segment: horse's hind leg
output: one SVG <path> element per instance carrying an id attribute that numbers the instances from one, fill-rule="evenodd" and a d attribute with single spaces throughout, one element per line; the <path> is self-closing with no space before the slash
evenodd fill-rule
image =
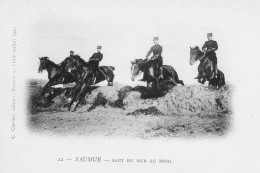
<path id="1" fill-rule="evenodd" d="M 71 100 L 68 107 L 68 111 L 72 110 L 71 109 L 71 105 L 72 106 L 76 98 L 76 96 L 74 96 Z"/>
<path id="2" fill-rule="evenodd" d="M 86 95 L 88 93 L 82 93 L 78 98 L 75 103 L 75 108 L 74 106 L 73 112 L 76 111 L 76 110 L 78 106 L 82 101 Z M 84 88 L 84 90 L 85 90 L 85 89 Z"/>
<path id="3" fill-rule="evenodd" d="M 178 82 L 177 82 L 173 79 L 169 80 L 173 82 L 176 87 L 178 85 L 176 84 L 180 82 Z"/>
<path id="4" fill-rule="evenodd" d="M 203 84 L 206 82 L 206 78 L 203 78 L 201 82 Z"/>
<path id="5" fill-rule="evenodd" d="M 156 88 L 158 92 L 160 89 L 159 80 L 157 77 L 156 82 Z"/>
<path id="6" fill-rule="evenodd" d="M 108 80 L 108 86 L 113 86 L 114 75 L 110 76 L 112 77 L 108 77 L 107 82 Z"/>
<path id="7" fill-rule="evenodd" d="M 205 78 L 198 78 L 198 82 L 202 84 L 204 84 L 206 80 Z"/>
<path id="8" fill-rule="evenodd" d="M 183 80 L 179 80 L 178 83 L 184 86 L 184 84 Z"/>

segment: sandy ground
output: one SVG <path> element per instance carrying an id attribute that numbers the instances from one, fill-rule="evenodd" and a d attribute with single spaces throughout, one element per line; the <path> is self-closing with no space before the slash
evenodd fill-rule
<path id="1" fill-rule="evenodd" d="M 47 135 L 60 135 L 65 136 L 69 135 L 84 136 L 115 137 L 135 138 L 136 137 L 145 139 L 177 137 L 192 138 L 217 137 L 225 135 L 230 130 L 231 124 L 231 110 L 230 95 L 231 97 L 230 87 L 221 90 L 215 90 L 202 86 L 196 86 L 178 87 L 174 88 L 167 94 L 163 97 L 152 99 L 141 99 L 138 93 L 132 91 L 124 95 L 123 101 L 124 106 L 120 108 L 112 107 L 109 103 L 118 99 L 122 93 L 118 94 L 125 86 L 120 85 L 109 88 L 107 87 L 101 87 L 93 91 L 90 95 L 86 97 L 86 104 L 78 108 L 76 112 L 68 112 L 67 108 L 59 107 L 59 109 L 53 108 L 39 109 L 35 112 L 29 115 L 29 128 L 36 133 Z M 108 102 L 102 105 L 96 104 L 97 96 L 99 92 L 103 93 L 102 98 Z M 190 94 L 186 91 L 193 93 L 192 97 L 185 100 L 185 97 Z M 56 99 L 54 104 L 62 102 L 60 99 Z M 165 110 L 165 105 L 169 105 L 168 109 Z M 208 93 L 201 96 L 200 94 L 204 92 Z M 91 112 L 88 109 L 92 106 Z M 171 98 L 171 102 L 169 104 L 169 98 Z M 197 94 L 193 91 L 198 91 Z M 96 105 L 93 107 L 94 102 Z M 183 98 L 179 96 L 181 94 Z M 211 97 L 217 97 L 214 99 Z"/>

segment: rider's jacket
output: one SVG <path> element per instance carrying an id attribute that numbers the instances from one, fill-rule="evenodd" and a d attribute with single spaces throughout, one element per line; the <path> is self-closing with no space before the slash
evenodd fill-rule
<path id="1" fill-rule="evenodd" d="M 208 53 L 206 54 L 216 56 L 215 52 L 218 48 L 218 45 L 216 41 L 212 40 L 209 40 L 205 42 L 202 48 L 203 49 L 205 49 L 206 48 Z M 214 49 L 214 50 L 211 49 L 215 48 Z"/>
<path id="2" fill-rule="evenodd" d="M 103 58 L 103 54 L 99 52 L 96 52 L 98 53 L 94 53 L 89 59 L 89 62 L 91 66 L 93 69 L 93 70 L 97 70 L 99 65 L 99 63 Z"/>
<path id="3" fill-rule="evenodd" d="M 153 57 L 156 56 L 161 58 L 162 50 L 163 50 L 161 45 L 157 44 L 153 46 L 152 46 L 148 52 L 146 56 L 147 59 L 149 57 L 151 53 L 153 53 Z"/>
<path id="4" fill-rule="evenodd" d="M 93 61 L 91 60 L 97 61 L 101 61 L 103 58 L 103 54 L 99 52 L 95 53 L 89 58 L 89 61 Z"/>

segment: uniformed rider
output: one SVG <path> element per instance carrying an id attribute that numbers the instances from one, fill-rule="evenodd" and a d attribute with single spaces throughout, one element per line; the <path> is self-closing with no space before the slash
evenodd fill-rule
<path id="1" fill-rule="evenodd" d="M 217 57 L 215 52 L 218 48 L 218 46 L 217 42 L 212 39 L 212 33 L 207 33 L 207 35 L 208 41 L 205 42 L 202 48 L 202 49 L 204 52 L 213 63 L 213 71 L 216 78 L 217 78 L 218 71 L 217 64 Z"/>
<path id="2" fill-rule="evenodd" d="M 162 51 L 163 49 L 161 45 L 159 45 L 159 37 L 154 37 L 153 42 L 154 40 L 154 44 L 150 49 L 146 55 L 145 61 L 153 60 L 157 62 L 158 66 L 160 69 L 160 74 L 159 78 L 163 78 L 163 69 L 162 64 L 163 66 L 163 62 L 162 55 L 161 57 Z M 154 55 L 150 58 L 148 58 L 151 54 L 152 52 L 153 54 Z M 143 77 L 142 81 L 145 81 L 145 75 L 144 78 Z"/>
<path id="3" fill-rule="evenodd" d="M 99 63 L 103 58 L 103 54 L 101 53 L 101 49 L 102 47 L 101 46 L 97 46 L 97 52 L 92 55 L 89 59 L 89 64 L 91 67 L 95 77 L 96 78 L 98 74 L 99 64 Z"/>

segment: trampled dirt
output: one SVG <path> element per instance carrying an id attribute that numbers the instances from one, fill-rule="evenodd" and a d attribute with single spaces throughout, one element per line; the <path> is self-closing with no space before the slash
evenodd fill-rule
<path id="1" fill-rule="evenodd" d="M 64 93 L 54 99 L 54 103 L 47 103 L 38 98 L 42 87 L 41 84 L 30 83 L 30 93 L 28 105 L 29 126 L 32 131 L 49 135 L 78 135 L 108 137 L 136 137 L 148 139 L 155 138 L 186 137 L 206 137 L 223 136 L 230 130 L 231 126 L 232 104 L 232 88 L 229 84 L 220 89 L 199 85 L 176 86 L 168 91 L 165 95 L 156 97 L 147 97 L 151 92 L 144 87 L 140 86 L 134 87 L 122 85 L 117 83 L 113 86 L 101 86 L 93 90 L 91 94 L 87 94 L 84 104 L 79 107 L 76 112 L 69 112 L 64 106 L 67 102 Z"/>

